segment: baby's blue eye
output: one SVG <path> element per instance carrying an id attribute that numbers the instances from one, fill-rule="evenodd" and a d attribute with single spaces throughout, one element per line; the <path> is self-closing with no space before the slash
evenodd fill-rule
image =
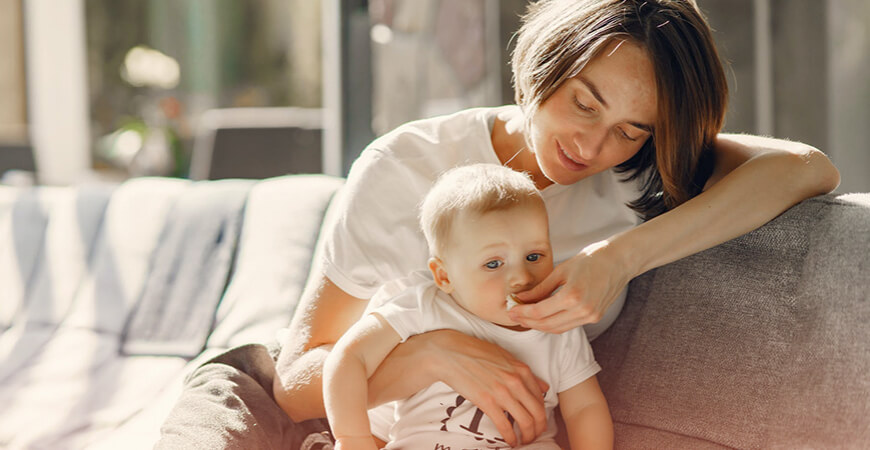
<path id="1" fill-rule="evenodd" d="M 497 260 L 493 260 L 486 263 L 485 262 L 485 267 L 489 269 L 496 269 L 501 266 L 504 262 Z"/>
<path id="2" fill-rule="evenodd" d="M 538 261 L 542 255 L 541 255 L 537 253 L 532 253 L 534 254 L 529 254 L 526 258 L 527 261 L 534 262 Z"/>

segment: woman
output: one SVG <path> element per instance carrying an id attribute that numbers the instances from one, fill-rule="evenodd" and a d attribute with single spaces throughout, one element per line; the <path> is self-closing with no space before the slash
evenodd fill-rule
<path id="1" fill-rule="evenodd" d="M 280 356 L 274 392 L 279 405 L 296 421 L 324 416 L 319 378 L 324 357 L 343 332 L 361 316 L 372 294 L 383 283 L 426 265 L 425 241 L 416 227 L 416 206 L 439 172 L 460 164 L 491 162 L 529 173 L 544 196 L 550 216 L 557 267 L 552 275 L 520 297 L 538 303 L 512 308 L 512 317 L 525 326 L 555 333 L 586 324 L 591 339 L 601 333 L 618 316 L 628 281 L 643 272 L 721 243 L 758 227 L 801 200 L 835 189 L 840 175 L 822 153 L 806 145 L 756 137 L 719 135 L 726 110 L 727 86 L 709 28 L 692 0 L 542 0 L 532 6 L 517 37 L 513 63 L 517 106 L 476 109 L 408 124 L 373 142 L 355 163 L 336 211 L 335 228 L 324 236 L 323 272 L 316 287 L 304 296 Z M 371 405 L 405 397 L 437 381 L 444 381 L 490 416 L 507 412 L 518 422 L 524 438 L 537 436 L 545 427 L 540 381 L 520 362 L 496 346 L 450 331 L 437 331 L 413 337 L 393 351 L 368 382 Z M 384 421 L 374 433 L 384 437 Z"/>

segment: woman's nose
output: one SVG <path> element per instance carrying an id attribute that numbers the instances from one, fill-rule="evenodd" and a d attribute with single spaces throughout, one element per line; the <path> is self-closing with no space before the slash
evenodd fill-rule
<path id="1" fill-rule="evenodd" d="M 575 134 L 574 143 L 581 158 L 587 161 L 594 159 L 601 153 L 607 136 L 607 131 L 605 127 L 596 125 L 588 128 L 582 132 Z"/>

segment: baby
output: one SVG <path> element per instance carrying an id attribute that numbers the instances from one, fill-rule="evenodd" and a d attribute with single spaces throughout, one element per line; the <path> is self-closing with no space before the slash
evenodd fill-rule
<path id="1" fill-rule="evenodd" d="M 540 193 L 526 175 L 498 165 L 478 164 L 452 169 L 439 178 L 421 205 L 421 223 L 431 255 L 428 265 L 431 274 L 415 273 L 400 283 L 406 288 L 365 315 L 339 340 L 327 359 L 323 378 L 325 406 L 338 449 L 376 449 L 367 414 L 367 379 L 394 347 L 412 335 L 448 327 L 496 344 L 527 364 L 535 375 L 550 385 L 544 397 L 548 429 L 524 449 L 557 449 L 554 410 L 558 405 L 566 422 L 571 448 L 612 448 L 613 433 L 610 413 L 595 376 L 599 370 L 582 327 L 557 335 L 519 327 L 507 314 L 514 293 L 527 290 L 545 278 L 554 269 L 546 209 Z M 488 416 L 444 383 L 438 382 L 398 403 L 396 424 L 391 431 L 387 449 L 447 449 L 506 448 L 517 442 L 516 436 L 502 437 Z"/>

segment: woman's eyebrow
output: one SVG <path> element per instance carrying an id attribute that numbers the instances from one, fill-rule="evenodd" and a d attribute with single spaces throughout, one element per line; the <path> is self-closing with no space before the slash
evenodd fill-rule
<path id="1" fill-rule="evenodd" d="M 601 96 L 600 92 L 595 84 L 590 80 L 586 78 L 581 75 L 577 75 L 577 79 L 585 85 L 596 100 L 600 103 L 606 108 L 610 107 L 609 106 L 605 99 Z M 652 134 L 654 129 L 652 125 L 629 121 L 628 123 L 634 127 L 646 132 Z"/>
<path id="2" fill-rule="evenodd" d="M 646 132 L 650 134 L 653 134 L 653 130 L 654 130 L 653 126 L 645 124 L 634 122 L 628 122 L 628 124 L 634 127 Z"/>
<path id="3" fill-rule="evenodd" d="M 586 86 L 598 102 L 602 104 L 606 108 L 610 106 L 608 104 L 601 95 L 600 92 L 595 84 L 581 75 L 580 74 L 577 78 Z"/>

